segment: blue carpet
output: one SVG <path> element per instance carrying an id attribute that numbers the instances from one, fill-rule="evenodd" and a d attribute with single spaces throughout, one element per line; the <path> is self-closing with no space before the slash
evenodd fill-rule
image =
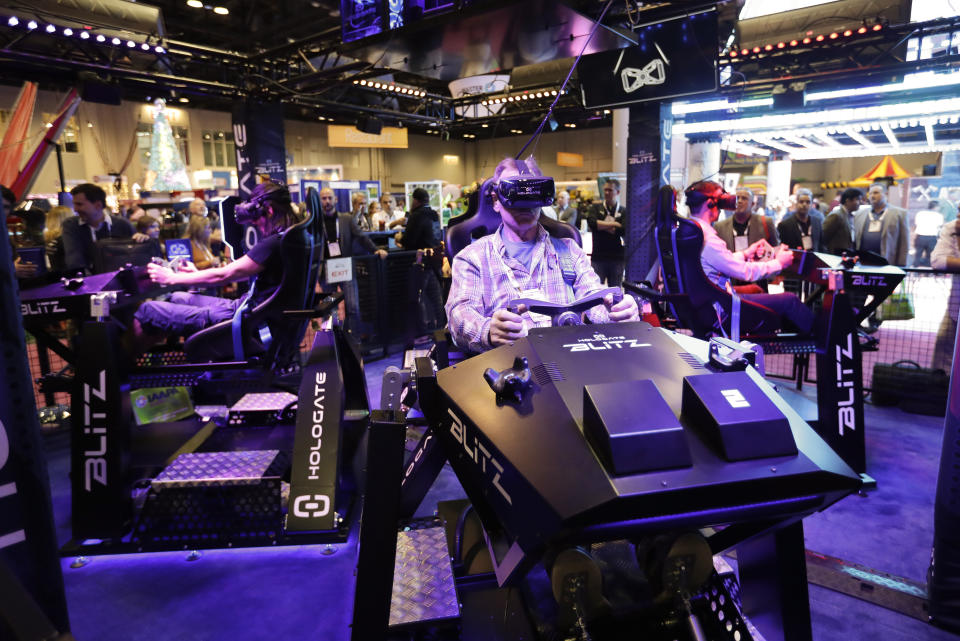
<path id="1" fill-rule="evenodd" d="M 73 630 L 78 641 L 129 641 L 162 639 L 192 641 L 287 639 L 321 639 L 335 641 L 348 639 L 353 600 L 356 543 L 354 534 L 347 543 L 333 547 L 333 555 L 324 555 L 325 546 L 239 550 L 205 551 L 197 561 L 187 561 L 185 552 L 122 556 L 93 557 L 88 566 L 73 570 L 64 558 L 63 567 Z M 865 497 L 852 496 L 805 521 L 807 548 L 919 581 L 925 578 L 932 538 L 932 512 L 943 420 L 907 414 L 898 409 L 867 407 L 868 472 L 878 480 L 878 489 Z M 960 638 L 886 609 L 812 585 L 810 593 L 814 638 L 820 641 L 871 641 L 944 640 Z M 61 434 L 46 438 L 58 535 L 62 543 L 69 538 L 68 439 Z M 460 484 L 447 466 L 419 509 L 418 515 L 433 514 L 437 501 L 464 496 Z M 400 354 L 365 364 L 371 407 L 378 407 L 382 374 L 388 365 L 400 365 Z"/>

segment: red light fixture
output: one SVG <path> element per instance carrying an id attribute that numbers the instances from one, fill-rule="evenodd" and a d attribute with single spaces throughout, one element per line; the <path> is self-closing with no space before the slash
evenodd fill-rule
<path id="1" fill-rule="evenodd" d="M 732 58 L 734 58 L 738 56 L 738 51 L 736 50 L 732 50 L 731 52 L 730 50 L 729 56 Z"/>
<path id="2" fill-rule="evenodd" d="M 765 51 L 770 51 L 773 49 L 773 45 L 771 44 L 767 44 L 764 48 Z"/>
<path id="3" fill-rule="evenodd" d="M 761 49 L 759 46 L 755 46 L 753 50 L 753 53 L 760 53 Z"/>
<path id="4" fill-rule="evenodd" d="M 846 38 L 847 37 L 851 36 L 853 32 L 852 31 L 852 30 L 847 29 L 849 30 L 845 30 L 843 34 Z"/>
<path id="5" fill-rule="evenodd" d="M 806 37 L 802 40 L 803 44 L 809 44 L 811 43 L 811 39 L 812 38 Z"/>
<path id="6" fill-rule="evenodd" d="M 749 49 L 745 48 L 740 51 L 741 55 L 747 55 L 750 53 Z"/>
<path id="7" fill-rule="evenodd" d="M 882 25 L 880 24 L 875 24 L 872 29 L 874 30 L 872 31 L 878 31 L 882 29 Z"/>
<path id="8" fill-rule="evenodd" d="M 857 31 L 859 34 L 863 34 L 867 32 L 868 30 L 866 26 L 861 26 Z"/>
<path id="9" fill-rule="evenodd" d="M 781 49 L 785 48 L 786 44 L 784 42 L 779 42 L 777 45 L 778 50 L 779 49 Z"/>
<path id="10" fill-rule="evenodd" d="M 815 40 L 818 42 L 822 42 L 825 38 L 826 37 L 822 34 L 820 34 L 816 36 Z"/>
<path id="11" fill-rule="evenodd" d="M 794 39 L 795 40 L 791 40 L 789 44 L 793 47 L 797 46 L 799 44 L 798 40 Z"/>
<path id="12" fill-rule="evenodd" d="M 839 34 L 836 32 L 834 32 L 829 35 L 830 40 L 831 39 L 835 39 L 838 38 Z"/>

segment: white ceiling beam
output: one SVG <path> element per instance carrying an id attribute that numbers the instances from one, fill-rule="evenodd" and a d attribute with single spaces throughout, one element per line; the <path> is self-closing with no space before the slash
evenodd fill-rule
<path id="1" fill-rule="evenodd" d="M 852 128 L 844 128 L 844 133 L 864 147 L 867 148 L 871 148 L 876 147 L 876 144 L 874 143 L 859 132 L 856 131 Z"/>
<path id="2" fill-rule="evenodd" d="M 753 156 L 760 156 L 769 157 L 770 151 L 766 149 L 737 141 L 725 139 L 721 143 L 721 149 L 732 151 L 737 154 Z"/>
<path id="3" fill-rule="evenodd" d="M 881 129 L 887 138 L 889 142 L 892 147 L 896 148 L 900 146 L 900 144 L 888 122 L 881 122 L 880 125 Z"/>
<path id="4" fill-rule="evenodd" d="M 931 123 L 925 123 L 924 127 L 927 143 L 931 147 L 935 145 L 935 139 L 933 127 Z"/>
<path id="5" fill-rule="evenodd" d="M 791 154 L 801 150 L 796 147 L 792 147 L 778 142 L 767 137 L 756 136 L 752 139 L 759 143 L 784 152 L 790 154 Z"/>

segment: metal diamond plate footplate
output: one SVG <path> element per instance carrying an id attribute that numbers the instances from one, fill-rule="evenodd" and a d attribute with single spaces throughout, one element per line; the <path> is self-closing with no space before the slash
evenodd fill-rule
<path id="1" fill-rule="evenodd" d="M 177 487 L 193 487 L 215 485 L 219 486 L 236 485 L 251 485 L 259 482 L 279 452 L 278 450 L 263 450 L 259 451 L 249 451 L 194 453 L 182 454 L 151 483 L 152 487 L 158 490 Z"/>
<path id="2" fill-rule="evenodd" d="M 458 603 L 444 529 L 439 527 L 398 532 L 398 536 L 393 588 L 389 622 L 391 626 L 456 618 L 460 615 Z"/>
<path id="3" fill-rule="evenodd" d="M 284 409 L 297 400 L 297 396 L 287 392 L 270 392 L 268 393 L 250 393 L 246 394 L 230 408 L 230 412 L 255 411 L 279 411 Z"/>

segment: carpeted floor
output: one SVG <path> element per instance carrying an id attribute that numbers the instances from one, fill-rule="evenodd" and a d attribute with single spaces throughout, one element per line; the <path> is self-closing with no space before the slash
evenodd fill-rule
<path id="1" fill-rule="evenodd" d="M 294 639 L 348 640 L 353 601 L 356 531 L 347 543 L 334 546 L 205 551 L 192 562 L 185 552 L 93 557 L 86 567 L 70 568 L 72 558 L 62 560 L 73 631 L 79 641 L 129 641 L 161 639 L 183 641 Z M 877 490 L 865 496 L 852 496 L 805 521 L 807 548 L 919 581 L 925 580 L 932 536 L 932 511 L 943 420 L 867 406 L 868 471 L 878 480 Z M 818 641 L 943 640 L 960 638 L 915 619 L 812 585 L 810 591 L 814 636 Z M 46 438 L 58 534 L 64 543 L 69 537 L 68 439 L 61 434 Z M 419 514 L 431 514 L 437 501 L 464 495 L 448 466 L 422 505 Z M 366 364 L 371 404 L 379 403 L 381 375 L 387 366 L 399 364 L 399 356 Z"/>

